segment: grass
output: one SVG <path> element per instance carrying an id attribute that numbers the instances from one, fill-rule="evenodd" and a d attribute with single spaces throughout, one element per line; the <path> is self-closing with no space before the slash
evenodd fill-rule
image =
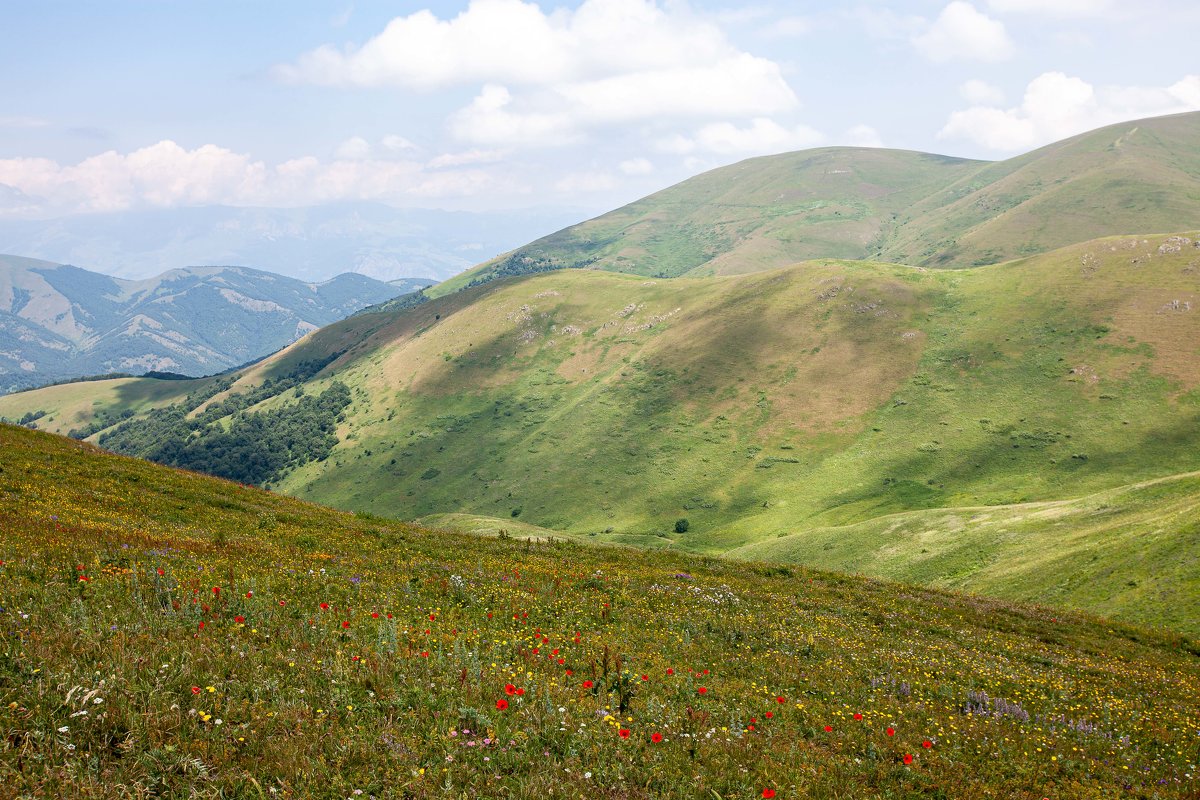
<path id="1" fill-rule="evenodd" d="M 368 314 L 330 326 L 243 374 L 231 392 L 252 385 L 297 360 L 342 353 L 304 388 L 313 395 L 336 379 L 353 388 L 333 455 L 289 473 L 275 489 L 337 507 L 409 519 L 450 512 L 516 521 L 586 539 L 720 554 L 793 534 L 842 528 L 908 512 L 1017 505 L 1077 498 L 1196 469 L 1200 424 L 1200 298 L 1196 294 L 1200 249 L 1168 235 L 1103 239 L 992 267 L 942 271 L 868 262 L 820 261 L 748 275 L 660 280 L 590 270 L 557 272 L 488 284 L 396 314 Z M 980 566 L 1019 557 L 1007 582 L 953 560 L 886 553 L 863 536 L 839 567 L 1100 611 L 1128 620 L 1195 630 L 1182 605 L 1151 591 L 1168 578 L 1175 598 L 1193 591 L 1198 570 L 1193 560 L 1165 572 L 1159 562 L 1173 538 L 1188 541 L 1187 519 L 1165 515 L 1161 536 L 1128 538 L 1130 558 L 1066 561 L 1080 576 L 1063 588 L 1045 578 L 1060 568 L 1051 551 L 1013 550 L 1000 538 L 978 539 Z M 1121 532 L 1093 525 L 1080 540 L 1066 540 L 1053 520 L 1032 518 L 1046 546 L 1102 549 Z M 55 409 L 47 394 L 20 394 L 25 410 Z M 815 558 L 812 547 L 787 547 L 778 557 Z M 673 531 L 679 517 L 690 519 L 689 532 Z M 286 393 L 265 405 L 292 402 Z"/>
<path id="2" fill-rule="evenodd" d="M 1082 498 L 1012 505 L 963 507 L 904 512 L 850 525 L 811 529 L 766 539 L 729 551 L 729 557 L 763 561 L 799 563 L 846 572 L 865 571 L 880 577 L 1050 605 L 1091 609 L 1102 613 L 1200 635 L 1200 586 L 1192 564 L 1200 543 L 1200 473 L 1189 473 L 1097 493 Z"/>
<path id="3" fill-rule="evenodd" d="M 1200 663 L 1191 641 L 1082 615 L 810 570 L 721 560 L 673 552 L 644 552 L 441 533 L 364 514 L 347 514 L 242 486 L 98 452 L 89 445 L 0 425 L 0 730 L 0 782 L 8 796 L 171 797 L 292 796 L 750 798 L 772 789 L 781 797 L 1184 797 L 1195 790 L 1200 700 Z"/>
<path id="4" fill-rule="evenodd" d="M 958 268 L 996 263 L 1116 233 L 1178 230 L 1194 226 L 1200 189 L 1200 112 L 1121 123 L 1082 134 L 1002 162 L 980 162 L 915 152 L 862 148 L 823 148 L 752 159 L 705 173 L 596 218 L 554 233 L 430 288 L 430 296 L 446 295 L 478 281 L 550 268 L 587 267 L 660 277 L 736 274 L 774 268 L 813 258 L 877 259 L 924 266 Z"/>

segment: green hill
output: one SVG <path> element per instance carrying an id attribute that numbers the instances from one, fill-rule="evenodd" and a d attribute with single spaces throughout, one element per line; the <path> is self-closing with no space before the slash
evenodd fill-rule
<path id="1" fill-rule="evenodd" d="M 600 541 L 722 553 L 789 535 L 850 526 L 904 512 L 1001 506 L 1075 498 L 1196 469 L 1200 434 L 1200 250 L 1193 235 L 1107 238 L 992 267 L 942 271 L 867 262 L 823 261 L 748 275 L 663 281 L 593 270 L 555 272 L 489 284 L 396 313 L 365 314 L 325 328 L 271 359 L 218 383 L 171 386 L 174 395 L 151 396 L 148 381 L 61 387 L 0 399 L 0 414 L 11 420 L 42 411 L 34 426 L 60 431 L 76 429 L 111 449 L 222 474 L 339 507 L 410 518 L 452 512 L 507 519 Z M 1179 516 L 1164 518 L 1161 535 L 1123 538 L 1126 548 L 1103 548 L 1115 533 L 1102 525 L 1083 528 L 1084 542 L 1063 543 L 1062 556 L 1080 576 L 1063 584 L 1049 549 L 1012 549 L 1000 536 L 972 538 L 971 555 L 930 558 L 908 547 L 890 556 L 872 543 L 877 529 L 903 539 L 903 531 L 867 526 L 842 560 L 823 562 L 806 546 L 773 547 L 767 554 L 1075 607 L 1196 631 L 1194 558 L 1167 572 L 1157 567 L 1194 533 Z M 1006 582 L 988 565 L 1005 562 L 1024 578 Z M 1048 519 L 1040 540 L 1056 547 L 1057 530 Z M 114 423 L 136 397 L 140 405 L 131 421 Z M 1094 561 L 1069 555 L 1086 545 L 1098 554 Z"/>
<path id="2" fill-rule="evenodd" d="M 658 277 L 743 273 L 780 267 L 812 258 L 874 259 L 934 267 L 962 267 L 995 263 L 1117 233 L 1159 232 L 1193 228 L 1200 215 L 1200 112 L 1121 123 L 1077 136 L 1006 161 L 990 163 L 915 152 L 861 148 L 827 148 L 756 158 L 708 172 L 591 220 L 564 229 L 450 279 L 429 292 L 435 296 L 494 278 L 564 268 L 602 269 Z"/>
<path id="3" fill-rule="evenodd" d="M 0 425 L 0 759 L 5 795 L 41 797 L 536 797 L 599 794 L 623 798 L 778 797 L 1186 797 L 1194 788 L 1200 669 L 1194 642 L 1086 616 L 826 573 L 692 556 L 438 533 L 373 517 L 346 514 L 235 484 L 98 452 L 89 445 Z"/>

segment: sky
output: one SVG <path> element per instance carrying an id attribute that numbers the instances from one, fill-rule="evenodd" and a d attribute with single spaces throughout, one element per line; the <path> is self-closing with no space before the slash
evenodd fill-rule
<path id="1" fill-rule="evenodd" d="M 290 207 L 369 199 L 401 207 L 484 211 L 533 207 L 612 208 L 709 169 L 753 156 L 826 145 L 885 146 L 985 159 L 1002 159 L 1110 122 L 1200 109 L 1200 56 L 1191 41 L 1200 26 L 1200 3 L 1188 0 L 913 0 L 909 2 L 725 2 L 721 0 L 473 0 L 461 2 L 312 2 L 305 0 L 0 2 L 5 33 L 0 55 L 0 216 L 33 218 L 78 213 L 215 205 Z"/>

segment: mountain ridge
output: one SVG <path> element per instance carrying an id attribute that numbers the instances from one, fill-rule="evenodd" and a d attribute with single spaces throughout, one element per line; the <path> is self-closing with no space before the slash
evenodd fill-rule
<path id="1" fill-rule="evenodd" d="M 1062 140 L 1005 161 L 987 162 L 901 149 L 835 147 L 758 157 L 707 172 L 595 218 L 561 230 L 480 265 L 433 288 L 433 296 L 496 277 L 567 268 L 607 269 L 659 277 L 735 273 L 774 268 L 813 258 L 870 259 L 930 267 L 957 268 L 997 263 L 1108 235 L 1190 230 L 1200 212 L 1200 111 L 1115 124 Z"/>
<path id="2" fill-rule="evenodd" d="M 281 348 L 309 331 L 401 293 L 409 286 L 430 283 L 411 279 L 400 285 L 388 284 L 351 272 L 314 284 L 252 268 L 227 266 L 179 267 L 145 279 L 116 278 L 76 267 L 16 256 L 0 255 L 0 390 L 10 390 L 85 375 L 153 370 L 204 375 L 237 366 Z"/>

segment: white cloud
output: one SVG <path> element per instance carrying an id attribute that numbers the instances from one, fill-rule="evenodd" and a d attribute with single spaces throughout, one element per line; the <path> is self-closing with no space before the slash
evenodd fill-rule
<path id="1" fill-rule="evenodd" d="M 768 38 L 793 38 L 802 36 L 811 32 L 814 26 L 812 20 L 806 17 L 798 16 L 787 16 L 772 20 L 766 27 L 761 29 L 761 33 Z"/>
<path id="2" fill-rule="evenodd" d="M 507 151 L 495 149 L 491 150 L 472 149 L 466 151 L 442 154 L 431 159 L 426 166 L 430 168 L 437 169 L 475 164 L 493 163 L 501 160 L 507 155 Z"/>
<path id="3" fill-rule="evenodd" d="M 879 132 L 874 128 L 865 124 L 858 124 L 847 130 L 843 138 L 846 145 L 861 147 L 871 147 L 875 148 L 882 147 L 883 143 Z"/>
<path id="4" fill-rule="evenodd" d="M 382 33 L 356 48 L 321 47 L 301 56 L 295 63 L 276 67 L 276 76 L 288 81 L 334 86 L 375 87 L 386 86 L 425 90 L 464 85 L 481 86 L 475 98 L 447 120 L 451 133 L 463 141 L 484 145 L 543 145 L 570 142 L 591 128 L 642 120 L 672 118 L 717 119 L 779 113 L 797 107 L 797 99 L 777 63 L 737 49 L 714 21 L 695 14 L 683 3 L 668 2 L 661 8 L 656 0 L 585 0 L 576 10 L 560 9 L 546 13 L 535 3 L 518 0 L 474 0 L 455 18 L 441 19 L 427 9 L 391 21 Z"/>
<path id="5" fill-rule="evenodd" d="M 998 106 L 1004 103 L 1005 97 L 1003 90 L 998 87 L 978 79 L 969 79 L 960 86 L 960 95 L 972 105 Z"/>
<path id="6" fill-rule="evenodd" d="M 335 158 L 346 160 L 362 160 L 368 158 L 371 154 L 371 146 L 369 142 L 363 138 L 357 136 L 346 140 L 339 145 L 334 152 Z"/>
<path id="7" fill-rule="evenodd" d="M 633 176 L 649 174 L 654 171 L 654 166 L 652 162 L 645 158 L 639 157 L 621 161 L 617 168 L 624 174 Z"/>
<path id="8" fill-rule="evenodd" d="M 341 160 L 358 161 L 382 157 L 393 157 L 411 150 L 419 149 L 414 143 L 402 136 L 393 134 L 382 137 L 377 146 L 373 145 L 363 137 L 355 136 L 343 141 L 334 151 L 335 158 Z"/>
<path id="9" fill-rule="evenodd" d="M 659 147 L 664 151 L 682 155 L 704 152 L 726 155 L 761 155 L 811 147 L 821 142 L 824 137 L 817 131 L 803 124 L 788 129 L 769 118 L 756 118 L 746 127 L 740 128 L 729 122 L 713 123 L 702 127 L 692 136 L 677 135 L 659 143 Z"/>
<path id="10" fill-rule="evenodd" d="M 1106 125 L 1137 118 L 1200 110 L 1200 75 L 1189 75 L 1167 87 L 1096 87 L 1077 77 L 1068 76 L 1060 72 L 1047 72 L 1029 82 L 1020 106 L 1004 109 L 993 106 L 979 105 L 952 113 L 937 137 L 967 139 L 993 150 L 1007 152 L 1028 149 Z"/>
<path id="11" fill-rule="evenodd" d="M 1078 17 L 1103 16 L 1112 12 L 1116 6 L 1112 0 L 988 0 L 989 7 L 994 11 L 1000 13 L 1026 13 L 1046 16 L 1063 17 Z"/>
<path id="12" fill-rule="evenodd" d="M 570 173 L 555 183 L 555 190 L 564 193 L 579 193 L 607 191 L 617 187 L 617 180 L 611 173 L 601 170 Z"/>
<path id="13" fill-rule="evenodd" d="M 914 37 L 912 41 L 920 54 L 931 61 L 941 63 L 953 60 L 978 60 L 992 62 L 1005 60 L 1013 55 L 1014 47 L 1003 24 L 978 11 L 970 4 L 961 0 L 956 0 L 947 5 L 929 28 L 923 33 Z"/>
<path id="14" fill-rule="evenodd" d="M 505 144 L 532 146 L 545 145 L 566 145 L 577 139 L 577 125 L 567 112 L 559 110 L 512 110 L 513 99 L 507 87 L 488 84 L 471 103 L 451 116 L 449 123 L 451 133 L 461 140 L 490 145 Z"/>
<path id="15" fill-rule="evenodd" d="M 390 134 L 382 137 L 381 144 L 385 150 L 392 152 L 399 152 L 417 149 L 417 145 L 408 139 L 402 136 L 394 134 Z"/>
<path id="16" fill-rule="evenodd" d="M 519 192 L 520 187 L 505 186 L 494 174 L 477 169 L 428 170 L 417 161 L 364 156 L 360 140 L 351 139 L 338 148 L 346 156 L 326 163 L 309 156 L 272 165 L 212 144 L 189 150 L 167 140 L 126 154 L 109 151 L 66 166 L 45 158 L 0 159 L 0 185 L 10 187 L 5 193 L 22 200 L 6 204 L 9 213 L 29 214 L 110 211 L 149 207 L 201 206 L 214 204 L 288 206 L 309 205 L 348 199 L 408 202 L 447 197 L 465 197 L 496 188 Z"/>

